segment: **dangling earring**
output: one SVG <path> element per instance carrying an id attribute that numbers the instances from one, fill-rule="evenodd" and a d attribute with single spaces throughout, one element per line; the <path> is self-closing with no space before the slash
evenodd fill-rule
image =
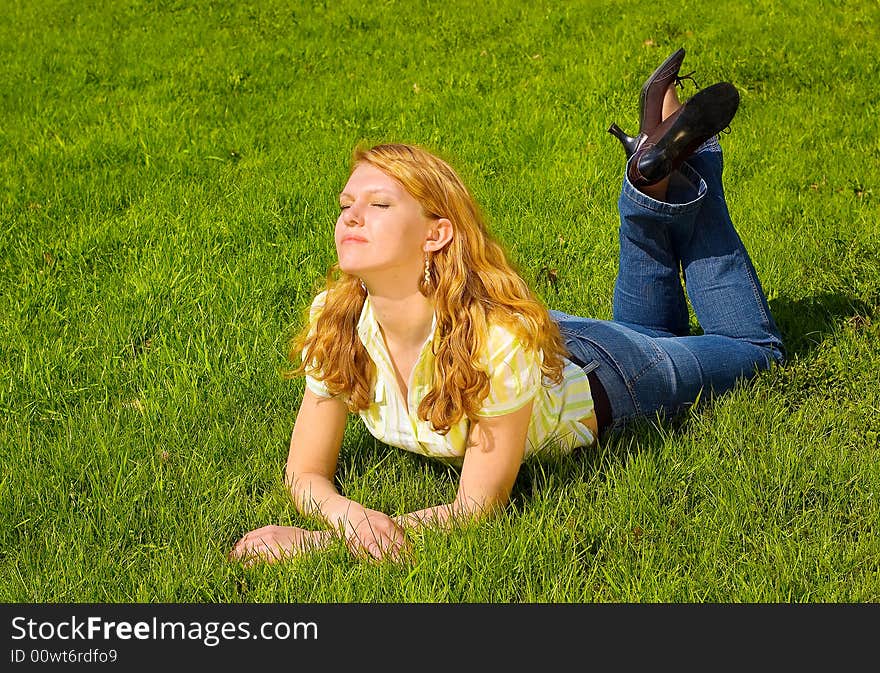
<path id="1" fill-rule="evenodd" d="M 425 258 L 424 283 L 427 287 L 431 284 L 430 271 L 430 264 L 429 257 L 426 251 Z"/>

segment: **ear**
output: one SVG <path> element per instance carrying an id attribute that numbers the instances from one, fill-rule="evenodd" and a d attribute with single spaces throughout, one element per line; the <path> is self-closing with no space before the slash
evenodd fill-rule
<path id="1" fill-rule="evenodd" d="M 444 218 L 440 218 L 432 222 L 428 231 L 423 249 L 426 252 L 435 252 L 444 248 L 453 239 L 453 227 L 449 219 Z"/>

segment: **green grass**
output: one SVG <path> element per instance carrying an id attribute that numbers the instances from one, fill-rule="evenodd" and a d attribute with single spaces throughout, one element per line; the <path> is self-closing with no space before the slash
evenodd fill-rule
<path id="1" fill-rule="evenodd" d="M 877 97 L 880 8 L 875 1 L 802 3 L 785 0 L 632 3 L 628 2 L 259 2 L 0 2 L 0 600 L 10 602 L 411 602 L 880 601 L 880 226 L 880 140 Z M 612 121 L 635 130 L 640 83 L 667 54 L 681 45 L 700 85 L 727 78 L 741 90 L 742 103 L 725 145 L 725 184 L 732 216 L 749 248 L 790 351 L 790 363 L 676 421 L 637 429 L 575 456 L 525 464 L 510 509 L 497 518 L 447 535 L 427 530 L 414 536 L 414 561 L 404 566 L 358 562 L 340 546 L 287 564 L 246 569 L 226 563 L 225 553 L 243 532 L 268 523 L 312 524 L 295 514 L 280 479 L 303 381 L 282 380 L 287 342 L 333 256 L 334 203 L 354 144 L 384 140 L 415 142 L 436 150 L 460 169 L 516 263 L 549 306 L 573 313 L 610 318 L 622 152 L 605 130 Z M 353 422 L 344 442 L 339 478 L 344 492 L 392 515 L 449 500 L 455 493 L 455 471 L 379 444 Z"/>

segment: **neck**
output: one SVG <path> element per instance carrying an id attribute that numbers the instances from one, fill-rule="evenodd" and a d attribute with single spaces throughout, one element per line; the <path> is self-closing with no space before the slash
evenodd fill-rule
<path id="1" fill-rule="evenodd" d="M 416 289 L 410 292 L 378 293 L 371 292 L 369 297 L 375 317 L 381 328 L 387 341 L 391 341 L 405 348 L 418 348 L 422 346 L 430 333 L 433 320 L 434 310 L 433 303 Z"/>

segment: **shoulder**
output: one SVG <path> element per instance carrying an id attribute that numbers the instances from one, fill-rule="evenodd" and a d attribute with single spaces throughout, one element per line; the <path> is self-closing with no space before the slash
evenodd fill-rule
<path id="1" fill-rule="evenodd" d="M 323 290 L 313 298 L 309 310 L 309 321 L 312 322 L 317 318 L 325 306 L 327 297 L 327 290 Z"/>
<path id="2" fill-rule="evenodd" d="M 511 324 L 495 320 L 489 323 L 486 342 L 487 364 L 491 367 L 515 357 L 520 357 L 540 360 L 540 355 L 523 337 L 523 331 L 527 328 L 523 322 L 518 328 Z"/>
<path id="3" fill-rule="evenodd" d="M 489 392 L 478 415 L 483 417 L 501 415 L 515 411 L 533 399 L 539 388 L 541 380 L 541 356 L 532 349 L 527 347 L 515 330 L 510 326 L 499 323 L 491 323 L 489 329 L 484 356 L 484 363 L 489 380 Z"/>
<path id="4" fill-rule="evenodd" d="M 311 310 L 320 310 L 325 305 L 328 293 L 326 289 L 316 295 L 313 299 L 311 303 Z"/>

